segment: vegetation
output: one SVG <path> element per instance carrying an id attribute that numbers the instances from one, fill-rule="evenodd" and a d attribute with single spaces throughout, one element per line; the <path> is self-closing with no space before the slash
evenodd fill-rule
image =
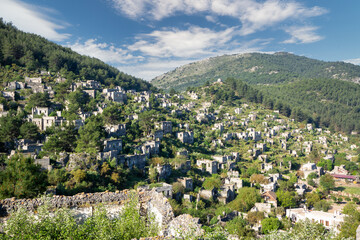
<path id="1" fill-rule="evenodd" d="M 238 79 L 260 90 L 263 95 L 273 100 L 264 105 L 269 106 L 279 104 L 274 108 L 283 111 L 280 106 L 285 105 L 293 111 L 294 115 L 304 114 L 303 120 L 311 119 L 318 126 L 329 127 L 333 130 L 347 132 L 360 131 L 360 122 L 355 120 L 360 118 L 359 112 L 360 100 L 359 95 L 360 85 L 350 82 L 360 74 L 360 66 L 339 62 L 324 62 L 287 53 L 268 54 L 252 53 L 238 57 L 235 55 L 216 57 L 204 62 L 199 62 L 183 66 L 153 80 L 153 84 L 158 87 L 167 90 L 171 88 L 182 90 L 196 86 L 202 86 L 206 81 L 213 82 L 219 78 L 224 79 L 231 78 Z"/>
<path id="2" fill-rule="evenodd" d="M 243 55 L 238 59 L 248 66 L 244 71 L 249 75 L 265 70 L 258 79 L 244 79 L 249 82 L 270 84 L 251 85 L 244 81 L 231 78 L 213 84 L 209 82 L 199 88 L 192 86 L 183 94 L 172 89 L 169 95 L 153 91 L 126 91 L 116 87 L 119 85 L 126 89 L 146 90 L 153 89 L 134 80 L 128 81 L 112 76 L 110 66 L 94 68 L 88 73 L 86 69 L 94 62 L 73 53 L 69 50 L 58 47 L 58 51 L 67 53 L 59 61 L 69 58 L 75 60 L 74 73 L 65 66 L 56 72 L 53 63 L 56 59 L 48 55 L 34 58 L 39 62 L 33 70 L 23 59 L 1 55 L 0 60 L 12 65 L 0 65 L 1 91 L 0 144 L 0 198 L 19 197 L 35 197 L 50 189 L 61 195 L 121 190 L 143 187 L 163 191 L 170 201 L 175 216 L 188 214 L 199 219 L 204 231 L 203 239 L 226 239 L 232 233 L 240 238 L 253 239 L 257 233 L 266 239 L 297 239 L 301 236 L 306 239 L 324 239 L 332 236 L 322 226 L 303 222 L 294 225 L 288 218 L 278 220 L 277 216 L 284 216 L 287 208 L 297 208 L 305 205 L 311 210 L 327 211 L 332 203 L 328 194 L 330 190 L 357 192 L 353 189 L 339 186 L 329 174 L 320 177 L 315 169 L 307 177 L 308 187 L 301 184 L 308 172 L 299 167 L 310 161 L 328 172 L 341 165 L 352 175 L 359 175 L 360 149 L 359 136 L 329 131 L 328 125 L 333 130 L 349 131 L 356 128 L 357 113 L 352 110 L 358 106 L 357 85 L 337 80 L 313 80 L 314 88 L 300 85 L 307 79 L 300 79 L 299 72 L 309 65 L 295 66 L 292 74 L 285 74 L 280 66 L 277 70 L 251 66 Z M 31 238 L 30 231 L 36 232 L 33 238 L 95 239 L 126 239 L 152 235 L 151 219 L 138 216 L 139 209 L 134 207 L 136 211 L 130 214 L 134 219 L 131 226 L 108 218 L 101 210 L 82 224 L 76 224 L 74 219 L 65 211 L 59 211 L 52 215 L 40 209 L 38 213 L 44 222 L 34 221 L 33 215 L 23 216 L 17 214 L 14 221 L 0 238 L 16 238 L 14 232 L 18 231 L 21 239 Z M 279 87 L 291 92 L 285 85 L 299 86 L 298 92 L 309 96 L 297 95 L 306 102 L 309 98 L 312 102 L 319 101 L 325 107 L 309 111 L 310 107 L 303 107 L 302 102 L 294 102 L 279 98 L 271 88 Z M 343 236 L 353 237 L 355 228 L 360 222 L 355 206 L 349 204 L 343 209 L 349 216 L 350 224 L 341 228 Z M 338 113 L 331 110 L 339 104 L 344 106 L 344 114 L 352 117 L 330 122 L 325 121 L 329 112 L 336 117 Z M 42 78 L 43 82 L 20 89 L 13 89 L 15 82 L 22 83 L 25 76 Z M 4 23 L 1 32 L 9 31 L 16 35 L 19 31 Z M 30 35 L 28 43 L 22 43 L 21 47 L 36 46 Z M 332 196 L 332 201 L 341 204 L 343 197 Z M 343 198 L 347 201 L 360 202 L 355 196 Z M 286 54 L 275 54 L 276 58 L 293 57 Z M 186 239 L 198 238 L 193 234 L 182 237 Z M 45 41 L 44 50 L 53 44 Z M 96 81 L 87 81 L 89 73 Z M 262 231 L 255 231 L 261 221 Z M 334 71 L 344 69 L 340 63 Z M 57 225 L 56 220 L 63 224 L 67 229 Z M 41 111 L 35 107 L 45 107 L 47 111 Z M 30 223 L 27 230 L 20 226 Z M 306 60 L 295 57 L 294 62 Z M 120 101 L 117 95 L 128 98 Z M 270 55 L 268 61 L 276 64 Z M 8 49 L 10 45 L 5 45 L 1 50 Z M 277 197 L 276 208 L 273 198 Z M 45 69 L 51 73 L 39 72 Z M 277 233 L 280 229 L 288 232 Z M 251 53 L 248 60 L 254 59 Z M 33 162 L 41 163 L 43 168 Z M 7 39 L 6 33 L 1 39 Z"/>
<path id="3" fill-rule="evenodd" d="M 236 199 L 229 203 L 229 207 L 235 210 L 245 212 L 249 211 L 254 205 L 256 202 L 260 201 L 261 198 L 260 195 L 256 189 L 247 187 L 243 187 L 238 190 L 238 194 L 236 198 Z"/>
<path id="4" fill-rule="evenodd" d="M 21 208 L 11 216 L 3 227 L 5 234 L 1 235 L 0 239 L 125 239 L 138 239 L 144 237 L 156 236 L 158 233 L 158 226 L 150 219 L 140 216 L 135 197 L 133 200 L 126 204 L 120 214 L 114 218 L 110 218 L 107 214 L 105 208 L 101 207 L 96 208 L 93 215 L 85 220 L 84 224 L 78 224 L 73 216 L 68 209 L 59 209 L 52 213 L 49 210 L 46 205 L 40 207 L 36 216 L 27 213 L 25 209 Z"/>
<path id="5" fill-rule="evenodd" d="M 296 79 L 331 78 L 336 78 L 350 81 L 359 76 L 360 67 L 355 65 L 341 62 L 327 62 L 311 59 L 305 57 L 283 52 L 273 54 L 251 53 L 243 54 L 227 55 L 211 58 L 206 60 L 200 61 L 183 66 L 158 77 L 152 80 L 151 83 L 160 88 L 168 90 L 174 88 L 180 91 L 185 89 L 190 86 L 199 86 L 204 85 L 207 81 L 214 82 L 219 78 L 224 79 L 229 78 L 234 78 L 241 79 L 250 84 L 273 84 L 286 82 L 290 82 Z"/>
<path id="6" fill-rule="evenodd" d="M 6 166 L 5 170 L 0 172 L 0 199 L 13 197 L 22 198 L 31 198 L 36 197 L 39 193 L 43 193 L 46 189 L 47 183 L 47 177 L 46 172 L 41 171 L 39 165 L 34 165 L 33 159 L 25 157 L 21 155 L 15 155 L 6 162 Z"/>
<path id="7" fill-rule="evenodd" d="M 39 69 L 54 72 L 61 72 L 73 79 L 76 77 L 83 79 L 92 79 L 98 81 L 103 84 L 109 86 L 120 86 L 126 89 L 147 90 L 151 88 L 151 84 L 121 72 L 115 68 L 110 66 L 95 58 L 80 55 L 69 49 L 56 44 L 49 41 L 44 38 L 34 34 L 25 33 L 17 29 L 10 23 L 6 23 L 0 18 L 0 85 L 13 80 L 14 76 L 10 67 L 16 65 L 24 69 L 23 75 Z M 18 77 L 19 72 L 16 73 Z"/>

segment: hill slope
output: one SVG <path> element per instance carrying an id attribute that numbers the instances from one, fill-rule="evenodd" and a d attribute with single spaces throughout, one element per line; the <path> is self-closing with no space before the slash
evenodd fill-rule
<path id="1" fill-rule="evenodd" d="M 207 59 L 179 67 L 174 70 L 157 77 L 150 82 L 156 86 L 168 90 L 173 88 L 179 91 L 185 90 L 189 86 L 199 86 L 203 84 L 207 81 L 213 82 L 218 78 L 226 79 L 228 77 L 232 77 L 240 79 L 251 84 L 275 84 L 279 83 L 290 82 L 295 79 L 306 78 L 329 78 L 355 82 L 359 83 L 360 79 L 360 66 L 342 62 L 326 62 L 282 52 L 273 54 L 254 53 L 227 55 Z"/>
<path id="2" fill-rule="evenodd" d="M 124 87 L 125 89 L 148 90 L 152 86 L 147 82 L 126 74 L 113 67 L 106 64 L 98 59 L 81 55 L 68 48 L 63 47 L 34 34 L 26 33 L 19 30 L 10 23 L 5 23 L 0 17 L 0 85 L 6 86 L 6 82 L 13 81 L 14 75 L 4 74 L 6 70 L 5 66 L 15 64 L 28 72 L 23 73 L 27 75 L 32 71 L 42 70 L 54 72 L 61 72 L 63 76 L 69 73 L 79 78 L 90 79 L 98 81 L 107 86 L 112 84 Z"/>

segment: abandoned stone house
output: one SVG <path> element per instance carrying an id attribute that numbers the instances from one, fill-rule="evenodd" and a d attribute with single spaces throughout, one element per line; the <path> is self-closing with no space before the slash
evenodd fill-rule
<path id="1" fill-rule="evenodd" d="M 35 115 L 42 115 L 47 117 L 52 111 L 52 109 L 48 107 L 37 107 L 39 106 L 32 108 L 32 113 L 33 117 Z"/>
<path id="2" fill-rule="evenodd" d="M 50 171 L 52 168 L 51 164 L 50 163 L 50 159 L 49 157 L 45 157 L 41 159 L 36 159 L 35 158 L 34 163 L 40 165 L 42 170 L 46 170 Z"/>
<path id="3" fill-rule="evenodd" d="M 116 102 L 121 103 L 126 103 L 127 99 L 127 96 L 125 92 L 119 87 L 115 89 L 103 89 L 103 94 L 107 100 Z"/>
<path id="4" fill-rule="evenodd" d="M 137 148 L 142 151 L 142 153 L 147 155 L 148 157 L 159 154 L 160 148 L 160 141 L 155 141 L 156 140 L 152 141 L 148 141 L 146 142 L 142 145 Z"/>
<path id="5" fill-rule="evenodd" d="M 246 130 L 250 133 L 248 134 L 249 138 L 250 138 L 254 141 L 260 141 L 261 139 L 261 132 L 257 131 L 256 132 L 254 128 L 250 128 Z"/>
<path id="6" fill-rule="evenodd" d="M 159 193 L 163 193 L 163 195 L 167 198 L 171 199 L 172 197 L 172 186 L 171 184 L 163 183 L 162 182 L 162 186 L 156 187 L 155 186 L 155 191 Z"/>
<path id="7" fill-rule="evenodd" d="M 190 160 L 187 160 L 183 161 L 177 161 L 173 162 L 173 168 L 176 170 L 180 170 L 184 172 L 186 172 L 190 170 L 191 168 L 191 162 Z"/>
<path id="8" fill-rule="evenodd" d="M 181 183 L 184 187 L 187 191 L 188 190 L 192 191 L 193 189 L 193 179 L 188 177 L 182 177 L 184 178 L 180 178 L 176 180 Z"/>
<path id="9" fill-rule="evenodd" d="M 294 186 L 295 190 L 297 193 L 297 194 L 301 196 L 304 195 L 305 192 L 307 188 L 306 184 L 302 183 L 295 183 Z"/>
<path id="10" fill-rule="evenodd" d="M 29 118 L 28 121 L 32 122 L 38 126 L 38 127 L 41 131 L 45 131 L 48 128 L 54 125 L 55 126 L 60 126 L 64 123 L 67 122 L 64 118 L 56 116 L 45 116 L 41 118 Z"/>
<path id="11" fill-rule="evenodd" d="M 319 176 L 323 175 L 323 168 L 321 167 L 317 167 L 315 163 L 311 163 L 309 162 L 305 164 L 304 164 L 300 167 L 300 171 L 302 171 L 304 175 L 304 178 L 307 179 L 308 175 L 314 172 L 315 173 Z"/>
<path id="12" fill-rule="evenodd" d="M 235 190 L 239 189 L 243 187 L 243 180 L 238 177 L 227 177 L 229 178 L 225 178 L 225 184 L 233 184 L 235 189 L 237 189 Z"/>
<path id="13" fill-rule="evenodd" d="M 159 175 L 159 179 L 166 179 L 170 176 L 172 171 L 171 166 L 170 164 L 161 164 L 163 165 L 157 164 L 155 167 L 156 171 Z"/>
<path id="14" fill-rule="evenodd" d="M 272 182 L 271 182 L 267 184 L 260 184 L 262 191 L 262 192 L 275 191 L 276 191 L 277 185 L 276 183 Z"/>
<path id="15" fill-rule="evenodd" d="M 247 132 L 241 132 L 239 133 L 235 133 L 237 137 L 239 140 L 243 140 L 248 141 L 248 137 L 249 139 L 248 134 Z"/>
<path id="16" fill-rule="evenodd" d="M 199 99 L 199 96 L 194 92 L 188 92 L 188 96 L 189 95 L 191 99 L 195 100 Z"/>
<path id="17" fill-rule="evenodd" d="M 119 152 L 122 151 L 122 141 L 123 140 L 119 139 L 112 140 L 109 139 L 104 141 L 104 148 L 103 150 L 104 152 L 111 151 L 115 150 Z"/>
<path id="18" fill-rule="evenodd" d="M 86 80 L 86 82 L 80 82 L 81 86 L 85 89 L 101 89 L 101 84 L 98 82 L 94 80 Z"/>
<path id="19" fill-rule="evenodd" d="M 226 142 L 234 138 L 236 135 L 235 133 L 225 133 L 223 136 L 224 141 L 226 141 Z"/>
<path id="20" fill-rule="evenodd" d="M 226 184 L 224 185 L 218 189 L 218 195 L 217 199 L 224 204 L 226 204 L 231 201 L 234 200 L 235 196 L 235 189 L 233 184 Z"/>
<path id="21" fill-rule="evenodd" d="M 289 132 L 283 132 L 285 133 L 281 133 L 281 137 L 283 137 L 286 141 L 291 137 L 291 133 Z"/>
<path id="22" fill-rule="evenodd" d="M 30 156 L 34 156 L 36 155 L 42 150 L 43 144 L 41 143 L 26 139 L 21 139 L 15 142 L 15 143 L 18 150 L 25 154 L 29 154 Z"/>
<path id="23" fill-rule="evenodd" d="M 235 108 L 235 111 L 234 109 L 235 114 L 241 114 L 242 112 L 242 108 Z"/>
<path id="24" fill-rule="evenodd" d="M 203 171 L 205 171 L 211 174 L 216 174 L 218 171 L 218 167 L 219 163 L 216 161 L 212 160 L 200 159 L 201 160 L 197 160 L 196 165 Z"/>
<path id="25" fill-rule="evenodd" d="M 118 124 L 114 125 L 107 125 L 105 126 L 105 130 L 107 133 L 109 137 L 120 137 L 125 135 L 126 133 L 126 124 Z"/>
<path id="26" fill-rule="evenodd" d="M 254 147 L 257 149 L 258 149 L 262 152 L 265 152 L 267 150 L 267 146 L 266 143 L 256 143 Z"/>
<path id="27" fill-rule="evenodd" d="M 172 133 L 172 122 L 170 121 L 162 121 L 160 122 L 159 122 L 155 124 L 157 126 L 155 127 L 162 130 L 164 134 Z"/>
<path id="28" fill-rule="evenodd" d="M 251 121 L 256 121 L 257 115 L 255 114 L 249 114 L 248 116 Z"/>
<path id="29" fill-rule="evenodd" d="M 177 134 L 177 138 L 183 143 L 191 144 L 194 143 L 194 135 L 192 131 L 186 131 L 184 132 L 178 132 Z"/>
<path id="30" fill-rule="evenodd" d="M 267 174 L 269 175 L 269 181 L 272 182 L 277 183 L 279 179 L 280 180 L 282 179 L 282 175 L 279 173 L 275 173 L 271 174 Z"/>
<path id="31" fill-rule="evenodd" d="M 92 98 L 96 98 L 96 90 L 94 89 L 84 89 L 83 91 Z"/>
<path id="32" fill-rule="evenodd" d="M 17 90 L 24 89 L 26 85 L 25 83 L 21 82 L 13 81 L 15 82 L 9 82 L 7 86 L 7 89 L 12 91 Z"/>
<path id="33" fill-rule="evenodd" d="M 5 98 L 7 99 L 14 100 L 16 99 L 16 92 L 10 91 L 1 91 L 1 95 Z"/>
<path id="34" fill-rule="evenodd" d="M 259 160 L 265 163 L 268 162 L 269 158 L 268 155 L 262 154 L 263 155 L 259 155 L 258 158 Z"/>
<path id="35" fill-rule="evenodd" d="M 214 130 L 220 130 L 220 132 L 223 132 L 224 130 L 224 124 L 222 123 L 215 123 L 213 128 L 211 129 Z"/>
<path id="36" fill-rule="evenodd" d="M 233 177 L 238 178 L 240 175 L 239 171 L 233 170 L 229 171 L 227 173 L 228 178 L 229 177 Z"/>
<path id="37" fill-rule="evenodd" d="M 202 189 L 199 191 L 199 196 L 204 199 L 208 200 L 213 199 L 215 199 L 217 194 L 217 190 L 218 189 L 214 188 L 210 190 Z"/>
<path id="38" fill-rule="evenodd" d="M 137 169 L 143 170 L 145 169 L 146 161 L 146 155 L 144 154 L 139 154 L 135 155 L 130 155 L 120 156 L 119 158 L 119 162 L 120 164 L 124 164 L 126 166 L 130 169 L 131 169 L 134 167 L 139 168 Z"/>
<path id="39" fill-rule="evenodd" d="M 261 163 L 261 171 L 262 173 L 267 172 L 273 169 L 273 165 L 270 163 Z"/>
<path id="40" fill-rule="evenodd" d="M 150 136 L 153 137 L 154 140 L 162 140 L 164 135 L 164 134 L 162 130 L 156 130 L 153 135 Z"/>
<path id="41" fill-rule="evenodd" d="M 42 78 L 41 77 L 35 78 L 25 77 L 25 82 L 29 84 L 30 82 L 30 84 L 33 83 L 42 83 Z"/>

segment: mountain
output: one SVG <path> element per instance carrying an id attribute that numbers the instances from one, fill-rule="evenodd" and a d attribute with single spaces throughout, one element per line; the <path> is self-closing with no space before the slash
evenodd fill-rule
<path id="1" fill-rule="evenodd" d="M 282 52 L 273 54 L 253 53 L 246 54 L 228 55 L 207 59 L 180 67 L 151 81 L 156 86 L 168 90 L 172 88 L 179 91 L 215 81 L 219 78 L 224 79 L 233 78 L 246 83 L 259 91 L 259 99 L 265 98 L 268 106 L 273 107 L 281 111 L 286 115 L 287 109 L 300 110 L 311 121 L 318 125 L 345 132 L 360 131 L 360 84 L 360 66 L 341 62 L 326 62 Z"/>
<path id="2" fill-rule="evenodd" d="M 12 81 L 20 76 L 23 77 L 35 72 L 40 70 L 52 72 L 59 72 L 68 78 L 92 79 L 97 81 L 106 86 L 114 85 L 122 87 L 126 89 L 147 90 L 151 89 L 151 84 L 145 81 L 126 74 L 111 66 L 95 58 L 81 55 L 73 51 L 69 48 L 63 47 L 37 35 L 23 32 L 19 30 L 10 23 L 5 23 L 0 17 L 0 86 L 5 87 L 6 83 Z M 10 67 L 14 65 L 20 67 L 21 71 L 14 73 L 9 72 Z"/>
<path id="3" fill-rule="evenodd" d="M 199 86 L 208 81 L 212 82 L 220 78 L 225 79 L 229 77 L 240 79 L 251 84 L 274 84 L 291 82 L 297 79 L 320 78 L 325 78 L 336 79 L 360 83 L 360 66 L 342 62 L 327 62 L 283 52 L 273 54 L 255 53 L 228 55 L 210 58 L 179 67 L 174 70 L 157 77 L 150 82 L 156 86 L 166 90 L 174 89 L 180 91 L 184 90 L 190 86 Z"/>

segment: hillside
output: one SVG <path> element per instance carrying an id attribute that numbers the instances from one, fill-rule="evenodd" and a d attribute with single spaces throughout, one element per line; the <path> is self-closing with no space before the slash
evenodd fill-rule
<path id="1" fill-rule="evenodd" d="M 313 59 L 288 53 L 281 52 L 273 54 L 254 53 L 227 55 L 207 59 L 179 67 L 174 70 L 157 77 L 150 82 L 160 88 L 167 90 L 173 88 L 178 91 L 183 91 L 189 86 L 199 86 L 208 81 L 212 82 L 219 78 L 225 79 L 229 77 L 233 77 L 244 81 L 251 84 L 275 84 L 279 83 L 290 82 L 296 79 L 309 78 L 329 78 L 355 82 L 359 83 L 360 77 L 360 66 L 342 62 L 326 62 Z"/>
<path id="2" fill-rule="evenodd" d="M 305 79 L 288 83 L 272 85 L 257 85 L 256 88 L 260 90 L 265 96 L 269 96 L 276 101 L 285 103 L 292 108 L 296 108 L 300 109 L 309 116 L 311 116 L 313 122 L 324 127 L 330 127 L 332 130 L 348 132 L 355 131 L 360 131 L 360 85 L 354 83 L 333 79 Z"/>
<path id="3" fill-rule="evenodd" d="M 301 235 L 291 229 L 310 229 L 313 224 L 309 222 L 303 228 L 300 222 L 293 224 L 284 217 L 287 209 L 302 209 L 303 202 L 312 212 L 333 210 L 344 201 L 341 194 L 359 188 L 357 182 L 345 186 L 335 182 L 330 174 L 346 173 L 350 179 L 359 175 L 359 136 L 349 136 L 331 131 L 306 122 L 310 119 L 301 111 L 276 102 L 248 84 L 231 78 L 197 88 L 181 94 L 168 94 L 105 88 L 93 82 L 81 82 L 78 89 L 63 89 L 65 94 L 57 91 L 50 95 L 34 93 L 34 88 L 19 89 L 20 99 L 6 99 L 7 106 L 19 106 L 7 111 L 0 110 L 0 152 L 1 169 L 0 174 L 0 217 L 10 213 L 10 224 L 5 225 L 3 239 L 11 239 L 14 235 L 32 239 L 41 239 L 34 229 L 45 229 L 40 233 L 58 239 L 94 239 L 102 231 L 109 233 L 102 239 L 129 239 L 166 234 L 172 239 L 178 239 L 175 231 L 150 231 L 153 222 L 161 221 L 161 230 L 183 224 L 188 231 L 182 231 L 182 239 L 226 239 L 229 234 L 252 239 L 267 232 L 253 230 L 261 222 L 262 230 L 269 226 L 265 221 L 275 221 L 277 227 L 271 230 L 282 229 L 287 236 L 283 238 L 275 237 L 269 239 L 295 239 L 293 235 Z M 52 191 L 47 198 L 50 209 L 72 206 L 78 212 L 86 212 L 90 208 L 89 214 L 76 215 L 60 209 L 50 216 L 41 205 L 40 198 L 31 200 L 46 190 Z M 345 236 L 352 236 L 354 227 L 348 228 L 351 218 L 342 221 L 335 227 Z M 14 214 L 9 211 L 21 206 L 38 213 L 46 221 L 33 221 L 33 215 L 21 210 Z M 116 209 L 122 208 L 129 198 L 135 200 L 130 209 L 118 213 Z M 346 202 L 360 202 L 357 191 L 345 198 Z M 147 210 L 156 214 L 156 218 L 140 218 L 146 214 Z M 221 238 L 210 238 L 215 227 Z M 77 215 L 87 219 L 83 224 L 77 224 Z M 103 211 L 97 211 L 97 203 L 102 203 Z M 124 98 L 113 98 L 115 92 Z M 139 195 L 132 195 L 132 189 L 136 189 Z M 17 227 L 25 222 L 28 228 Z M 111 218 L 105 213 L 107 209 L 111 211 Z M 71 231 L 61 231 L 56 229 L 69 229 L 71 224 Z M 127 226 L 127 222 L 132 224 L 131 232 Z M 239 217 L 238 212 L 243 212 L 245 217 Z M 136 224 L 132 223 L 134 219 L 139 219 Z M 28 97 L 21 98 L 28 91 Z M 276 216 L 282 216 L 281 223 Z M 93 99 L 92 91 L 97 93 Z"/>
<path id="4" fill-rule="evenodd" d="M 264 54 L 258 53 L 224 56 L 208 59 L 180 67 L 155 79 L 151 83 L 166 90 L 173 88 L 180 91 L 189 87 L 201 85 L 207 82 L 212 82 L 219 78 L 224 79 L 233 77 L 249 84 L 260 91 L 264 95 L 274 101 L 268 104 L 278 104 L 277 109 L 282 109 L 281 104 L 286 102 L 286 106 L 292 109 L 301 109 L 315 124 L 350 133 L 352 131 L 360 131 L 360 115 L 359 111 L 360 103 L 360 87 L 359 82 L 360 66 L 339 62 L 325 62 L 287 53 Z"/>
<path id="5" fill-rule="evenodd" d="M 60 73 L 68 78 L 90 79 L 95 80 L 107 86 L 114 85 L 120 86 L 126 89 L 147 90 L 152 86 L 147 82 L 124 73 L 113 67 L 106 64 L 98 59 L 81 55 L 68 48 L 63 47 L 34 34 L 26 33 L 19 30 L 10 23 L 5 23 L 0 17 L 0 86 L 5 87 L 7 83 L 15 79 L 20 80 L 26 76 L 33 75 L 41 70 L 47 72 Z M 14 72 L 9 70 L 14 65 L 22 69 Z"/>

